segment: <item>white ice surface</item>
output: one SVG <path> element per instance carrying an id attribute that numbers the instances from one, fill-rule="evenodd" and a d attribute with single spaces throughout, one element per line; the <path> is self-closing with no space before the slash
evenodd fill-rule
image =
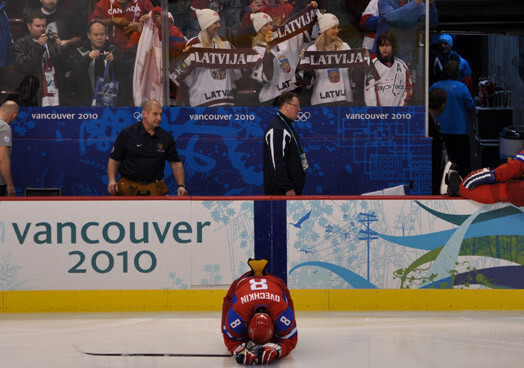
<path id="1" fill-rule="evenodd" d="M 297 312 L 299 343 L 293 353 L 273 366 L 305 368 L 342 367 L 412 368 L 440 367 L 444 368 L 465 367 L 469 368 L 484 367 L 495 368 L 524 367 L 524 312 L 464 312 Z M 238 367 L 233 358 L 161 357 L 97 357 L 85 355 L 75 350 L 73 344 L 86 351 L 98 352 L 157 353 L 227 353 L 222 341 L 219 313 L 164 312 L 158 313 L 0 314 L 0 368 L 65 368 L 132 367 L 136 368 L 189 367 Z"/>

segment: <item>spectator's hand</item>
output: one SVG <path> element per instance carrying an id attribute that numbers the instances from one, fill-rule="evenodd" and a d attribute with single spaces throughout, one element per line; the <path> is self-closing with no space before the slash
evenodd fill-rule
<path id="1" fill-rule="evenodd" d="M 313 6 L 313 8 L 318 8 L 318 3 L 315 1 L 313 1 L 309 4 Z"/>
<path id="2" fill-rule="evenodd" d="M 305 54 L 306 50 L 304 49 L 303 48 L 300 54 L 300 58 L 303 59 L 305 58 Z"/>
<path id="3" fill-rule="evenodd" d="M 273 343 L 267 343 L 258 349 L 256 364 L 270 364 L 279 357 L 281 352 L 281 348 L 280 345 Z"/>
<path id="4" fill-rule="evenodd" d="M 291 190 L 287 191 L 286 194 L 286 195 L 290 196 L 289 195 L 293 196 L 297 194 L 295 192 L 292 188 Z"/>
<path id="5" fill-rule="evenodd" d="M 114 25 L 118 26 L 123 28 L 129 24 L 129 21 L 126 19 L 122 17 L 115 17 L 117 18 L 112 18 L 111 21 Z"/>
<path id="6" fill-rule="evenodd" d="M 268 31 L 265 36 L 265 40 L 266 44 L 270 45 L 269 44 L 273 38 L 273 33 L 272 31 Z"/>
<path id="7" fill-rule="evenodd" d="M 64 42 L 65 42 L 67 41 L 62 41 L 59 37 L 57 33 L 53 33 L 53 34 L 55 38 L 55 42 L 60 48 L 62 47 Z"/>
<path id="8" fill-rule="evenodd" d="M 42 33 L 39 37 L 37 41 L 37 43 L 38 43 L 42 46 L 44 46 L 47 42 L 48 38 L 46 33 Z"/>
<path id="9" fill-rule="evenodd" d="M 93 50 L 88 54 L 89 58 L 93 59 L 97 59 L 100 55 L 100 51 L 98 50 Z"/>
<path id="10" fill-rule="evenodd" d="M 125 26 L 124 27 L 124 31 L 126 34 L 130 34 L 141 29 L 140 24 L 139 22 L 130 22 Z"/>
<path id="11" fill-rule="evenodd" d="M 235 359 L 238 364 L 247 365 L 251 365 L 251 364 L 255 363 L 257 356 L 249 351 L 245 346 L 245 343 L 244 343 L 240 345 L 235 349 L 234 354 Z"/>
<path id="12" fill-rule="evenodd" d="M 139 23 L 143 23 L 142 24 L 146 22 L 151 18 L 150 14 L 146 14 L 142 16 L 139 21 L 141 22 Z M 154 18 L 155 22 L 157 21 L 157 17 L 158 17 L 160 16 L 155 16 Z"/>
<path id="13" fill-rule="evenodd" d="M 471 190 L 479 185 L 486 184 L 491 184 L 496 182 L 495 175 L 494 171 L 488 168 L 484 168 L 479 170 L 474 171 L 467 175 L 462 184 L 466 189 Z"/>
<path id="14" fill-rule="evenodd" d="M 112 195 L 117 195 L 118 193 L 118 186 L 117 182 L 113 180 L 114 181 L 109 181 L 107 188 L 109 194 Z"/>
<path id="15" fill-rule="evenodd" d="M 112 52 L 106 51 L 105 54 L 105 60 L 110 61 L 110 62 L 114 61 L 114 54 L 113 56 Z"/>

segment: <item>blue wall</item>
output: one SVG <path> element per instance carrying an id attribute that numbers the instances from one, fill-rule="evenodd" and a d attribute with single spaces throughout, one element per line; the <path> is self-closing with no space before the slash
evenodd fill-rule
<path id="1" fill-rule="evenodd" d="M 304 107 L 296 124 L 297 129 L 306 151 L 310 167 L 304 191 L 305 195 L 347 195 L 363 193 L 412 182 L 411 194 L 431 194 L 431 140 L 424 137 L 424 107 L 340 107 L 324 108 Z M 18 195 L 23 194 L 25 187 L 60 187 L 63 195 L 106 195 L 107 176 L 106 165 L 113 142 L 121 129 L 141 118 L 138 108 L 22 108 L 17 120 L 12 124 L 14 143 L 12 154 L 13 175 Z M 185 167 L 188 191 L 193 195 L 262 195 L 262 141 L 265 125 L 275 112 L 275 108 L 258 108 L 236 107 L 232 108 L 166 108 L 162 126 L 174 135 Z M 166 181 L 173 194 L 175 185 L 168 165 L 166 165 Z"/>

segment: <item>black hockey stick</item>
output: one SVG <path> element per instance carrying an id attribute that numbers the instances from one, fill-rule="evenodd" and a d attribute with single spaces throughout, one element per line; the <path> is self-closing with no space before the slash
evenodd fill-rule
<path id="1" fill-rule="evenodd" d="M 231 354 L 202 354 L 180 353 L 103 353 L 87 352 L 80 349 L 75 345 L 73 343 L 73 347 L 79 352 L 87 355 L 96 356 L 112 356 L 131 357 L 135 357 L 139 356 L 146 357 L 231 357 Z"/>

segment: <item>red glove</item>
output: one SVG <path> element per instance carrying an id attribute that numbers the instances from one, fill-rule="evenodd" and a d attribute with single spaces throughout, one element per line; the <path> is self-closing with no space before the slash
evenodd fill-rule
<path id="1" fill-rule="evenodd" d="M 250 365 L 254 363 L 255 363 L 257 356 L 251 352 L 246 348 L 245 343 L 244 343 L 240 345 L 235 349 L 234 354 L 235 359 L 238 364 L 246 365 Z"/>
<path id="2" fill-rule="evenodd" d="M 256 362 L 258 364 L 270 364 L 280 356 L 281 350 L 280 345 L 273 343 L 267 343 L 259 347 Z"/>

